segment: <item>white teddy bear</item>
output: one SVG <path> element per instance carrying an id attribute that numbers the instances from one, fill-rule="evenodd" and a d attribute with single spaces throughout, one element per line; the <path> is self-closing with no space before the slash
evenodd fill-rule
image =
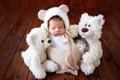
<path id="1" fill-rule="evenodd" d="M 100 59 L 102 56 L 102 52 L 103 54 L 101 43 L 99 39 L 101 38 L 102 28 L 105 21 L 104 22 L 103 15 L 93 16 L 91 16 L 86 13 L 83 13 L 81 17 L 78 25 L 70 25 L 70 26 L 68 30 L 72 37 L 75 38 L 76 44 L 80 51 L 83 55 L 82 56 L 81 64 L 80 66 L 82 71 L 87 75 L 92 74 L 94 71 L 96 67 L 100 65 Z"/>
<path id="2" fill-rule="evenodd" d="M 50 39 L 48 35 L 48 33 L 44 26 L 40 26 L 42 27 L 32 29 L 30 33 L 27 35 L 26 42 L 27 42 L 29 46 L 27 50 L 22 52 L 21 56 L 22 56 L 23 59 L 25 64 L 29 67 L 30 71 L 32 72 L 35 77 L 35 78 L 40 79 L 41 79 L 45 78 L 46 74 L 46 72 L 44 71 L 51 72 L 55 72 L 58 68 L 57 64 L 56 64 L 52 61 L 51 60 L 47 60 L 46 49 L 47 48 L 52 44 Z"/>
<path id="3" fill-rule="evenodd" d="M 81 70 L 87 75 L 92 74 L 94 71 L 96 67 L 100 65 L 100 58 L 102 57 L 103 53 L 103 52 L 100 40 L 99 40 L 101 37 L 102 30 L 104 22 L 105 22 L 103 18 L 103 15 L 99 14 L 101 15 L 95 16 L 91 16 L 86 13 L 83 13 L 85 14 L 81 14 L 83 15 L 81 16 L 79 24 L 78 23 L 79 29 L 79 34 L 82 38 L 86 40 L 89 46 L 89 50 L 83 54 L 81 64 Z"/>

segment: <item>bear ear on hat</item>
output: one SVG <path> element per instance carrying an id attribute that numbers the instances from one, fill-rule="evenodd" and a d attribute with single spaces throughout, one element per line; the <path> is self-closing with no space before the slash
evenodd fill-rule
<path id="1" fill-rule="evenodd" d="M 40 10 L 38 13 L 38 17 L 39 19 L 44 20 L 45 14 L 46 14 L 46 10 Z"/>
<path id="2" fill-rule="evenodd" d="M 64 12 L 66 13 L 69 12 L 69 9 L 67 5 L 63 4 L 59 6 L 59 10 L 60 9 Z"/>

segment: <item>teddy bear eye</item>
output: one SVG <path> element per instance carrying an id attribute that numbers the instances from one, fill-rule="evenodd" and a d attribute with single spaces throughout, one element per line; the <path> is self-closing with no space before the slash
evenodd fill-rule
<path id="1" fill-rule="evenodd" d="M 91 25 L 88 25 L 89 28 Z"/>
<path id="2" fill-rule="evenodd" d="M 41 40 L 42 44 L 44 41 L 45 40 Z"/>
<path id="3" fill-rule="evenodd" d="M 87 24 L 84 25 L 87 26 Z"/>

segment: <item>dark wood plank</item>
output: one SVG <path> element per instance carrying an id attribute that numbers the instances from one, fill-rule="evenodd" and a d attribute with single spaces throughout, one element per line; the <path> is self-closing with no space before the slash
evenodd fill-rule
<path id="1" fill-rule="evenodd" d="M 25 80 L 38 80 L 33 76 L 32 72 L 29 72 L 28 78 Z"/>
<path id="2" fill-rule="evenodd" d="M 21 57 L 19 56 L 21 56 L 21 52 L 28 47 L 25 41 L 27 33 L 34 27 L 40 25 L 39 23 L 40 23 L 38 19 L 38 17 L 37 19 L 35 14 L 38 14 L 32 11 L 30 13 L 34 14 L 34 19 L 33 17 L 32 22 L 31 20 L 27 26 L 28 26 L 28 27 L 25 34 L 24 33 L 24 37 L 22 41 L 21 42 L 20 46 L 16 52 L 16 53 L 12 61 L 11 62 L 11 63 L 8 69 L 6 75 L 5 73 L 4 79 L 10 79 L 17 80 L 15 79 L 20 80 L 26 80 L 27 78 L 28 72 L 29 74 L 29 69 L 25 66 L 25 65 Z M 16 63 L 18 64 L 18 66 L 22 66 L 20 68 L 16 68 Z M 32 75 L 33 76 L 31 73 L 31 71 L 30 73 L 31 75 L 30 76 Z M 17 63 L 17 62 L 21 62 L 19 63 Z M 24 69 L 25 67 L 26 67 L 26 69 Z M 31 77 L 30 79 L 32 79 Z"/>
<path id="3" fill-rule="evenodd" d="M 120 39 L 120 25 L 119 27 L 120 23 L 120 16 L 117 12 L 117 14 L 111 15 L 113 16 L 108 18 L 110 28 L 111 28 L 116 36 Z M 119 11 L 119 13 L 120 13 L 120 12 Z"/>
<path id="4" fill-rule="evenodd" d="M 94 73 L 88 76 L 85 76 L 80 70 L 78 76 L 75 76 L 71 74 L 67 73 L 63 74 L 49 73 L 48 72 L 46 78 L 43 80 L 120 80 L 120 75 L 119 77 L 120 71 L 120 53 L 119 55 L 120 49 L 120 41 L 119 43 L 120 37 L 120 31 L 119 33 L 120 27 L 120 14 L 120 10 L 119 0 L 113 0 L 115 1 L 109 0 L 95 0 L 97 1 L 89 0 L 66 0 L 62 1 L 54 0 L 47 0 L 45 4 L 43 4 L 43 0 L 1 0 L 0 3 L 0 57 L 1 55 L 0 62 L 0 80 L 36 80 L 32 73 L 29 70 L 24 63 L 20 55 L 21 55 L 21 51 L 25 50 L 28 47 L 25 41 L 26 36 L 33 27 L 37 27 L 43 22 L 39 20 L 38 21 L 37 14 L 38 10 L 41 9 L 47 9 L 50 7 L 54 6 L 58 6 L 63 3 L 68 5 L 70 9 L 70 11 L 68 14 L 70 19 L 70 23 L 73 24 L 77 24 L 79 21 L 80 15 L 85 12 L 87 12 L 92 15 L 96 15 L 100 14 L 100 13 L 104 15 L 106 21 L 103 30 L 102 39 L 101 39 L 103 46 L 103 50 L 104 52 L 102 60 L 101 58 L 101 63 L 99 67 L 97 67 Z M 28 9 L 30 9 L 31 8 L 30 12 Z"/>
<path id="5" fill-rule="evenodd" d="M 11 5 L 12 7 L 16 6 L 16 8 L 35 8 L 33 9 L 39 8 L 37 9 L 42 8 L 46 8 L 58 5 L 63 4 L 68 4 L 69 0 L 62 0 L 58 2 L 58 0 L 48 0 L 44 3 L 43 4 L 44 0 L 29 0 L 31 1 L 27 0 L 9 0 L 7 1 L 3 0 L 4 3 L 7 4 Z M 46 5 L 47 5 L 47 6 L 46 7 Z"/>
<path id="6" fill-rule="evenodd" d="M 3 77 L 6 72 L 5 72 L 9 66 L 9 65 L 11 62 L 18 47 L 23 36 L 24 36 L 24 32 L 25 32 L 28 26 L 27 26 L 30 21 L 30 17 L 31 18 L 29 14 L 29 12 L 28 13 L 24 13 L 24 14 L 20 16 L 22 17 L 18 20 L 18 24 L 14 25 L 14 28 L 13 28 L 8 36 L 4 42 L 0 47 L 1 54 L 0 67 L 1 65 L 0 72 L 0 79 Z"/>
<path id="7" fill-rule="evenodd" d="M 52 74 L 51 79 L 52 80 L 75 80 L 75 76 L 69 73 L 65 73 L 63 74 Z M 69 77 L 68 78 L 68 76 L 69 76 Z M 49 79 L 48 78 L 48 80 L 49 80 Z"/>
<path id="8" fill-rule="evenodd" d="M 13 11 L 8 11 L 6 12 L 10 14 L 7 14 L 7 17 L 6 15 L 3 17 L 7 18 L 4 20 L 3 18 L 4 22 L 0 25 L 1 26 L 0 29 L 0 46 L 2 44 L 5 39 L 6 37 L 7 39 L 7 37 L 11 31 L 15 26 L 13 25 L 15 25 L 20 22 L 18 20 L 20 19 L 18 19 L 21 14 L 21 10 L 16 10 L 18 11 L 13 12 L 15 11 L 11 12 Z M 17 22 L 17 23 L 16 24 L 16 22 Z"/>
<path id="9" fill-rule="evenodd" d="M 88 80 L 89 77 L 89 80 L 94 80 L 93 74 L 89 76 L 87 76 L 83 73 L 81 72 L 80 71 L 78 76 L 76 76 L 75 80 Z"/>
<path id="10" fill-rule="evenodd" d="M 0 16 L 0 25 L 4 22 L 5 19 L 6 21 L 7 17 L 9 17 L 8 14 L 11 14 L 7 12 L 9 11 L 5 9 L 8 9 L 2 4 L 0 4 L 0 13 L 1 11 Z M 2 26 L 0 26 L 0 27 L 1 27 Z"/>
<path id="11" fill-rule="evenodd" d="M 120 68 L 118 67 L 116 62 L 113 57 L 110 51 L 106 45 L 105 43 L 106 39 L 105 41 L 103 37 L 102 39 L 103 45 L 103 52 L 104 50 L 103 58 L 101 60 L 101 64 L 98 68 L 101 78 L 99 79 L 104 80 L 120 80 L 120 75 L 119 77 L 120 72 Z"/>
<path id="12" fill-rule="evenodd" d="M 119 55 L 120 49 L 117 48 L 120 48 L 120 40 L 119 39 L 112 30 L 109 25 L 110 24 L 106 24 L 109 26 L 104 26 L 104 28 L 103 35 L 102 35 L 105 41 L 105 44 L 111 53 L 116 62 L 119 67 L 120 67 L 120 59 L 119 61 L 120 57 L 120 53 Z"/>
<path id="13" fill-rule="evenodd" d="M 12 60 L 10 65 L 3 79 L 6 79 L 11 80 L 9 79 L 14 80 L 26 80 L 27 76 L 29 72 L 28 68 L 24 65 L 26 64 L 23 64 L 23 61 L 21 57 L 21 53 L 26 47 L 27 49 L 27 45 L 24 44 L 26 44 L 25 41 L 26 35 L 28 32 L 32 27 L 31 26 L 34 19 L 34 15 L 33 17 L 34 13 L 33 11 L 30 11 L 31 15 L 30 14 L 31 17 L 29 23 L 28 22 L 25 26 L 27 26 L 27 30 L 24 32 L 24 36 L 21 42 L 19 47 L 16 52 L 15 56 L 13 58 L 13 60 Z M 19 65 L 19 67 L 16 68 L 16 63 L 18 67 Z M 22 25 L 20 26 L 24 26 L 25 25 Z"/>

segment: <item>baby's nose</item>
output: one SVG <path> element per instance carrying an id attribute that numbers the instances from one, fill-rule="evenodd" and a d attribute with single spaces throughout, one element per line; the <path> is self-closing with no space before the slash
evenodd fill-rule
<path id="1" fill-rule="evenodd" d="M 54 29 L 57 31 L 59 31 L 59 28 Z"/>

